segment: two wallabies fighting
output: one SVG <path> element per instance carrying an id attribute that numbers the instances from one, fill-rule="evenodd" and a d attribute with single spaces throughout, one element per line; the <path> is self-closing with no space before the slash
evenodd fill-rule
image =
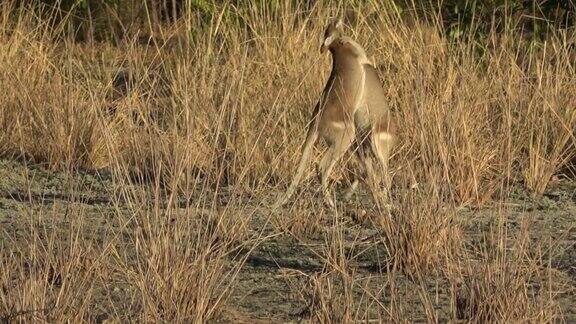
<path id="1" fill-rule="evenodd" d="M 343 24 L 341 20 L 334 20 L 327 26 L 320 52 L 330 51 L 332 58 L 332 71 L 319 100 L 315 107 L 308 130 L 300 161 L 295 175 L 285 194 L 277 201 L 276 206 L 284 205 L 292 196 L 301 180 L 313 152 L 313 148 L 319 136 L 324 139 L 328 147 L 317 168 L 325 203 L 331 207 L 335 206 L 329 187 L 329 178 L 335 165 L 351 148 L 360 159 L 365 183 L 370 189 L 377 203 L 380 201 L 382 180 L 384 184 L 385 192 L 389 191 L 391 179 L 389 174 L 388 165 L 391 149 L 395 140 L 395 127 L 392 122 L 386 96 L 374 65 L 369 60 L 364 49 L 352 39 L 343 35 Z M 359 184 L 356 178 L 349 188 L 347 196 L 351 195 Z M 375 168 L 373 160 L 378 163 Z"/>

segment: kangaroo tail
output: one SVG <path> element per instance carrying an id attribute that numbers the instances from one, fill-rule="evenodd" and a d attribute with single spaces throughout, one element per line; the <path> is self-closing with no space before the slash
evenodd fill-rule
<path id="1" fill-rule="evenodd" d="M 318 128 L 317 121 L 316 117 L 313 122 L 309 127 L 306 139 L 296 173 L 292 181 L 285 194 L 279 199 L 275 205 L 277 208 L 283 205 L 291 198 L 300 182 L 308 164 L 313 151 L 314 144 L 318 138 Z"/>

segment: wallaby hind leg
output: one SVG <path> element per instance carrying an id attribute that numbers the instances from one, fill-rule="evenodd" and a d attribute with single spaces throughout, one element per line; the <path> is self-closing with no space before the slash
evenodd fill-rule
<path id="1" fill-rule="evenodd" d="M 354 155 L 358 162 L 356 167 L 358 172 L 350 172 L 349 178 L 351 176 L 353 180 L 349 186 L 346 190 L 344 194 L 344 200 L 350 200 L 356 192 L 361 182 L 365 183 L 366 175 L 367 177 L 364 162 L 362 143 L 355 143 Z"/>
<path id="2" fill-rule="evenodd" d="M 350 163 L 352 159 L 356 158 L 357 162 L 358 163 L 354 163 L 353 168 L 357 170 L 355 171 L 350 170 L 350 165 L 348 171 L 347 180 L 349 181 L 348 186 L 345 191 L 343 197 L 344 200 L 350 200 L 356 192 L 360 183 L 361 179 L 365 176 L 365 172 L 364 168 L 362 161 L 359 156 L 358 144 L 353 144 L 354 148 L 349 162 Z"/>
<path id="3" fill-rule="evenodd" d="M 344 199 L 346 200 L 350 200 L 357 190 L 359 184 L 359 180 L 358 177 L 355 177 L 353 181 L 350 185 L 346 190 L 344 195 Z"/>
<path id="4" fill-rule="evenodd" d="M 380 169 L 381 177 L 384 182 L 385 192 L 388 199 L 391 186 L 391 176 L 389 170 L 389 160 L 392 147 L 394 143 L 393 135 L 387 132 L 380 132 L 372 134 L 371 147 L 372 151 L 376 157 L 379 163 Z"/>
<path id="5" fill-rule="evenodd" d="M 348 150 L 354 139 L 354 130 L 351 126 L 337 131 L 333 130 L 332 136 L 328 139 L 329 147 L 322 159 L 318 167 L 318 171 L 325 202 L 334 209 L 335 205 L 330 193 L 328 181 L 331 173 L 336 163 L 346 152 Z"/>
<path id="6" fill-rule="evenodd" d="M 364 171 L 364 175 L 363 180 L 365 184 L 368 188 L 373 197 L 375 203 L 378 205 L 381 203 L 380 194 L 380 188 L 379 190 L 380 183 L 378 175 L 374 170 L 373 159 L 373 154 L 367 140 L 366 142 L 362 144 L 358 152 L 358 155 L 362 163 Z"/>

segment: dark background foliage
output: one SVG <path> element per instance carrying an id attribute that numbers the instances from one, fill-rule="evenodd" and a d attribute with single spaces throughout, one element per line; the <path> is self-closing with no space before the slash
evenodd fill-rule
<path id="1" fill-rule="evenodd" d="M 199 20 L 211 20 L 216 9 L 225 5 L 239 7 L 246 5 L 250 1 L 228 0 L 136 0 L 132 1 L 122 0 L 38 0 L 28 1 L 20 0 L 17 5 L 31 5 L 36 7 L 42 15 L 47 15 L 59 23 L 65 19 L 68 23 L 67 35 L 79 41 L 118 41 L 126 37 L 152 35 L 163 25 L 175 24 L 184 13 L 195 15 Z M 540 40 L 550 28 L 574 28 L 576 21 L 576 3 L 572 0 L 451 0 L 443 1 L 439 8 L 437 1 L 421 0 L 397 0 L 396 4 L 406 12 L 416 10 L 421 14 L 440 12 L 446 32 L 452 37 L 460 37 L 471 32 L 480 37 L 487 34 L 491 25 L 501 29 L 511 28 L 523 33 L 527 37 Z M 268 6 L 272 11 L 282 4 L 282 0 L 252 0 L 263 6 Z M 343 0 L 343 7 L 352 6 L 365 0 Z M 309 5 L 313 5 L 314 1 L 306 0 Z"/>

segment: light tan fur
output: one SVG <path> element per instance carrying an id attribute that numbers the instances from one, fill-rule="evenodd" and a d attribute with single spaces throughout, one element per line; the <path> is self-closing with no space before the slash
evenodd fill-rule
<path id="1" fill-rule="evenodd" d="M 394 141 L 394 127 L 391 122 L 385 94 L 375 69 L 361 46 L 350 38 L 342 35 L 342 21 L 334 21 L 327 26 L 321 51 L 329 50 L 332 55 L 333 64 L 331 74 L 314 111 L 297 171 L 292 182 L 284 195 L 275 205 L 280 206 L 285 204 L 292 196 L 302 177 L 312 153 L 315 142 L 320 136 L 326 141 L 328 148 L 318 166 L 318 172 L 325 201 L 329 206 L 334 207 L 334 202 L 330 193 L 328 183 L 330 175 L 335 165 L 352 146 L 361 160 L 366 175 L 365 180 L 378 204 L 379 198 L 380 179 L 384 180 L 386 189 L 390 189 L 390 178 L 388 172 L 388 162 L 391 148 Z M 377 175 L 372 162 L 373 158 L 377 159 L 380 176 Z M 356 188 L 358 181 L 354 181 L 347 196 Z"/>

